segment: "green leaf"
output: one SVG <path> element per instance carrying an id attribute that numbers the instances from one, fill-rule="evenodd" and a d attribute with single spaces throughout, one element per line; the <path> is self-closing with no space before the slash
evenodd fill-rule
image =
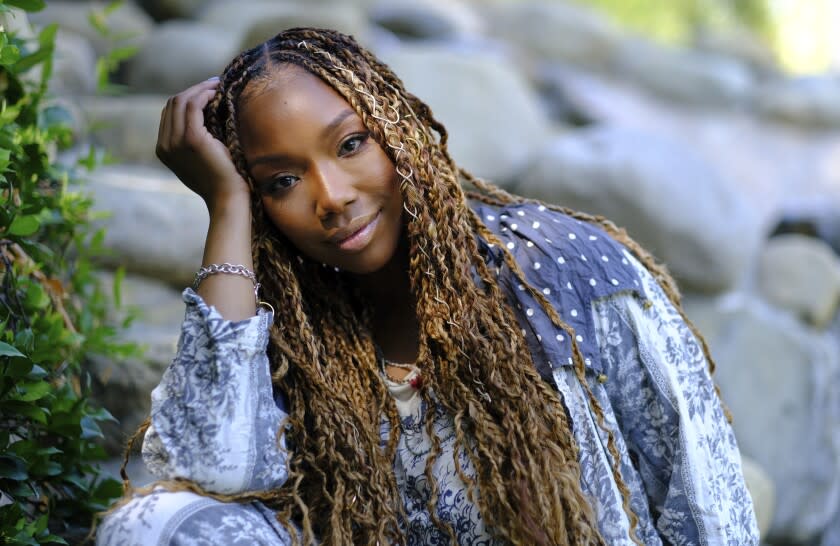
<path id="1" fill-rule="evenodd" d="M 47 414 L 46 410 L 29 402 L 15 401 L 5 401 L 0 403 L 0 408 L 4 415 L 15 414 L 21 415 L 29 418 L 39 423 L 43 424 L 47 424 Z"/>
<path id="2" fill-rule="evenodd" d="M 33 12 L 40 11 L 44 9 L 46 5 L 44 0 L 5 0 L 5 3 L 11 6 L 17 7 L 29 12 Z"/>
<path id="3" fill-rule="evenodd" d="M 30 215 L 28 216 L 19 216 L 14 219 L 9 229 L 9 233 L 13 235 L 24 236 L 29 236 L 36 232 L 40 228 L 40 223 L 37 216 Z"/>
<path id="4" fill-rule="evenodd" d="M 30 371 L 28 372 L 27 377 L 30 379 L 41 379 L 46 377 L 50 374 L 42 367 L 37 365 L 33 365 Z"/>
<path id="5" fill-rule="evenodd" d="M 4 342 L 0 342 L 0 356 L 7 356 L 24 357 L 26 356 L 13 346 L 8 344 Z"/>
<path id="6" fill-rule="evenodd" d="M 95 420 L 89 416 L 81 417 L 80 423 L 82 432 L 81 437 L 82 439 L 103 438 L 104 436 L 100 428 Z"/>
<path id="7" fill-rule="evenodd" d="M 14 455 L 6 453 L 8 454 L 0 455 L 0 478 L 18 481 L 26 480 L 28 477 L 26 461 Z"/>
<path id="8" fill-rule="evenodd" d="M 50 393 L 53 387 L 46 381 L 41 381 L 39 382 L 27 382 L 17 386 L 17 390 L 21 393 L 14 396 L 13 399 L 24 401 L 33 401 L 41 399 Z"/>

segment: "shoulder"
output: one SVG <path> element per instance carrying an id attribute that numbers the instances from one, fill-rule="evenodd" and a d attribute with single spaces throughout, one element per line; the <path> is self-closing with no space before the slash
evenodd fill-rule
<path id="1" fill-rule="evenodd" d="M 626 248 L 599 225 L 581 220 L 537 203 L 524 203 L 496 206 L 474 202 L 470 205 L 490 230 L 513 256 L 529 281 L 533 279 L 535 286 L 571 290 L 589 300 L 611 295 L 619 291 L 629 290 L 640 292 L 642 287 L 638 272 Z M 493 256 L 499 261 L 499 249 L 495 249 L 493 243 L 483 241 L 489 256 Z"/>

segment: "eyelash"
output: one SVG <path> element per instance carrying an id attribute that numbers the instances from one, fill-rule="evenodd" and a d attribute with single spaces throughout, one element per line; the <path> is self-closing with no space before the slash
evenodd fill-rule
<path id="1" fill-rule="evenodd" d="M 366 132 L 352 135 L 345 140 L 340 144 L 338 153 L 339 157 L 345 157 L 350 156 L 358 152 L 367 141 L 371 133 Z M 264 193 L 271 194 L 281 192 L 290 189 L 300 177 L 289 175 L 281 175 L 270 179 L 264 187 Z M 341 153 L 347 144 L 358 140 L 358 144 L 354 149 Z M 281 182 L 291 180 L 291 182 L 285 183 Z"/>

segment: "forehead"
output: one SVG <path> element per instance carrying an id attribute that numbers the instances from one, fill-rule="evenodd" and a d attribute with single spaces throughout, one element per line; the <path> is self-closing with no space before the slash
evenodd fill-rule
<path id="1" fill-rule="evenodd" d="M 342 112 L 351 108 L 349 103 L 335 90 L 318 77 L 301 68 L 291 65 L 285 65 L 276 69 L 269 75 L 249 83 L 243 92 L 237 119 L 240 141 L 246 156 L 253 156 L 281 144 L 285 147 L 290 144 L 307 142 L 317 137 L 322 129 L 327 126 Z M 352 117 L 359 119 L 355 113 Z"/>

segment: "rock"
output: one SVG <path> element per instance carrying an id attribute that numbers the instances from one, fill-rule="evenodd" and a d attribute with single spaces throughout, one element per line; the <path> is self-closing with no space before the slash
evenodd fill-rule
<path id="1" fill-rule="evenodd" d="M 771 238 L 767 243 L 760 257 L 758 276 L 759 285 L 763 295 L 772 303 L 792 311 L 820 330 L 829 326 L 840 306 L 840 260 L 828 245 L 814 238 L 795 234 L 788 234 Z"/>
<path id="2" fill-rule="evenodd" d="M 775 486 L 772 480 L 764 469 L 752 459 L 748 457 L 742 457 L 742 469 L 745 481 L 753 502 L 760 536 L 766 536 L 773 518 L 775 508 L 776 498 Z"/>
<path id="3" fill-rule="evenodd" d="M 141 7 L 153 18 L 157 21 L 165 21 L 171 19 L 190 19 L 199 11 L 202 6 L 206 4 L 206 0 L 137 0 L 137 4 Z"/>
<path id="4" fill-rule="evenodd" d="M 763 75 L 771 75 L 778 74 L 778 65 L 774 53 L 767 43 L 746 28 L 728 29 L 720 29 L 707 27 L 698 29 L 693 38 L 694 46 L 697 50 L 725 57 L 733 58 L 745 63 L 754 71 Z"/>
<path id="5" fill-rule="evenodd" d="M 524 2 L 497 2 L 483 7 L 488 26 L 488 34 L 506 39 L 540 59 L 566 62 L 597 69 L 609 68 L 622 44 L 622 32 L 604 17 L 589 9 L 564 1 L 528 1 Z"/>
<path id="6" fill-rule="evenodd" d="M 168 21 L 155 28 L 137 54 L 127 62 L 127 81 L 134 91 L 162 93 L 174 95 L 197 83 L 201 82 L 212 76 L 219 75 L 230 60 L 239 53 L 241 36 L 235 32 L 221 32 L 217 26 L 191 21 Z"/>
<path id="7" fill-rule="evenodd" d="M 769 533 L 763 539 L 776 544 L 806 543 L 816 538 L 838 512 L 840 499 L 840 339 L 830 332 L 818 332 L 804 326 L 790 315 L 744 293 L 735 293 L 712 301 L 686 297 L 687 314 L 705 335 L 717 364 L 715 379 L 733 416 L 733 425 L 742 453 L 755 460 L 770 476 L 777 492 L 776 508 Z"/>
<path id="8" fill-rule="evenodd" d="M 128 274 L 121 282 L 121 304 L 117 321 L 132 313 L 136 318 L 121 337 L 122 341 L 137 343 L 142 354 L 122 359 L 113 359 L 101 354 L 91 358 L 88 367 L 95 381 L 94 395 L 97 402 L 107 409 L 119 420 L 119 424 L 110 424 L 105 429 L 107 450 L 111 453 L 121 453 L 126 441 L 150 412 L 150 393 L 160 380 L 161 375 L 174 356 L 184 314 L 184 307 L 179 291 L 160 282 Z M 103 289 L 110 294 L 114 281 L 113 274 L 105 273 L 101 275 Z"/>
<path id="9" fill-rule="evenodd" d="M 381 1 L 372 7 L 369 14 L 372 21 L 403 39 L 414 40 L 418 39 L 429 40 L 440 40 L 455 39 L 463 35 L 479 34 L 482 30 L 483 24 L 471 6 L 458 1 L 425 0 L 421 2 L 403 0 L 394 2 Z"/>
<path id="10" fill-rule="evenodd" d="M 352 35 L 363 44 L 367 38 L 368 24 L 362 11 L 350 3 L 315 3 L 303 5 L 298 3 L 263 0 L 246 2 L 232 2 L 218 1 L 210 5 L 201 15 L 201 21 L 209 25 L 214 25 L 223 31 L 241 37 L 237 49 L 242 50 L 252 47 L 273 36 L 284 29 L 301 26 L 308 26 L 334 29 Z"/>
<path id="11" fill-rule="evenodd" d="M 840 257 L 840 199 L 832 199 L 825 196 L 818 199 L 803 199 L 796 200 L 786 200 L 778 215 L 771 235 L 778 235 L 786 233 L 795 233 L 817 239 L 829 245 L 836 254 Z"/>
<path id="12" fill-rule="evenodd" d="M 611 127 L 594 127 L 574 131 L 555 138 L 543 148 L 525 172 L 517 189 L 520 193 L 587 212 L 603 215 L 627 229 L 628 233 L 667 265 L 684 286 L 706 292 L 724 291 L 743 278 L 757 250 L 762 233 L 762 226 L 746 198 L 705 163 L 675 143 L 643 132 Z"/>
<path id="13" fill-rule="evenodd" d="M 73 32 L 60 29 L 56 36 L 52 75 L 49 84 L 50 92 L 55 95 L 77 95 L 92 94 L 96 92 L 97 84 L 96 63 L 97 59 L 94 48 L 86 38 Z"/>
<path id="14" fill-rule="evenodd" d="M 758 112 L 773 119 L 807 127 L 840 127 L 840 77 L 827 75 L 774 80 L 758 87 L 755 91 L 754 104 Z"/>
<path id="15" fill-rule="evenodd" d="M 89 176 L 90 182 L 83 187 L 92 193 L 95 201 L 94 211 L 108 211 L 109 217 L 102 222 L 107 231 L 104 244 L 113 254 L 104 261 L 110 265 L 123 265 L 128 272 L 142 274 L 181 287 L 191 284 L 195 271 L 200 267 L 208 220 L 206 207 L 201 199 L 186 188 L 171 174 L 160 169 L 125 165 L 99 168 Z"/>
<path id="16" fill-rule="evenodd" d="M 155 154 L 155 149 L 161 112 L 166 102 L 166 97 L 155 95 L 130 95 L 113 97 L 89 97 L 80 99 L 79 104 L 87 126 L 92 128 L 91 138 L 94 143 L 103 146 L 120 161 L 160 166 Z"/>
<path id="17" fill-rule="evenodd" d="M 30 14 L 31 22 L 42 25 L 58 22 L 63 29 L 77 33 L 89 40 L 98 55 L 103 55 L 115 46 L 117 41 L 121 45 L 140 45 L 154 26 L 153 20 L 132 1 L 124 2 L 114 11 L 104 18 L 104 24 L 108 31 L 108 35 L 103 35 L 90 22 L 91 13 L 102 14 L 109 3 L 99 0 L 70 1 L 66 0 L 51 0 L 43 10 Z"/>
<path id="18" fill-rule="evenodd" d="M 667 48 L 637 39 L 627 39 L 615 58 L 616 68 L 623 76 L 644 86 L 656 93 L 667 98 L 694 105 L 740 106 L 751 96 L 754 81 L 751 71 L 742 63 L 734 59 L 697 51 Z"/>
<path id="19" fill-rule="evenodd" d="M 464 51 L 453 51 L 444 47 L 414 45 L 380 52 L 380 56 L 402 79 L 408 90 L 429 104 L 435 116 L 446 126 L 449 133 L 448 149 L 458 164 L 480 177 L 502 184 L 508 183 L 520 172 L 535 151 L 552 134 L 552 130 L 540 108 L 538 99 L 521 76 L 495 55 Z"/>

